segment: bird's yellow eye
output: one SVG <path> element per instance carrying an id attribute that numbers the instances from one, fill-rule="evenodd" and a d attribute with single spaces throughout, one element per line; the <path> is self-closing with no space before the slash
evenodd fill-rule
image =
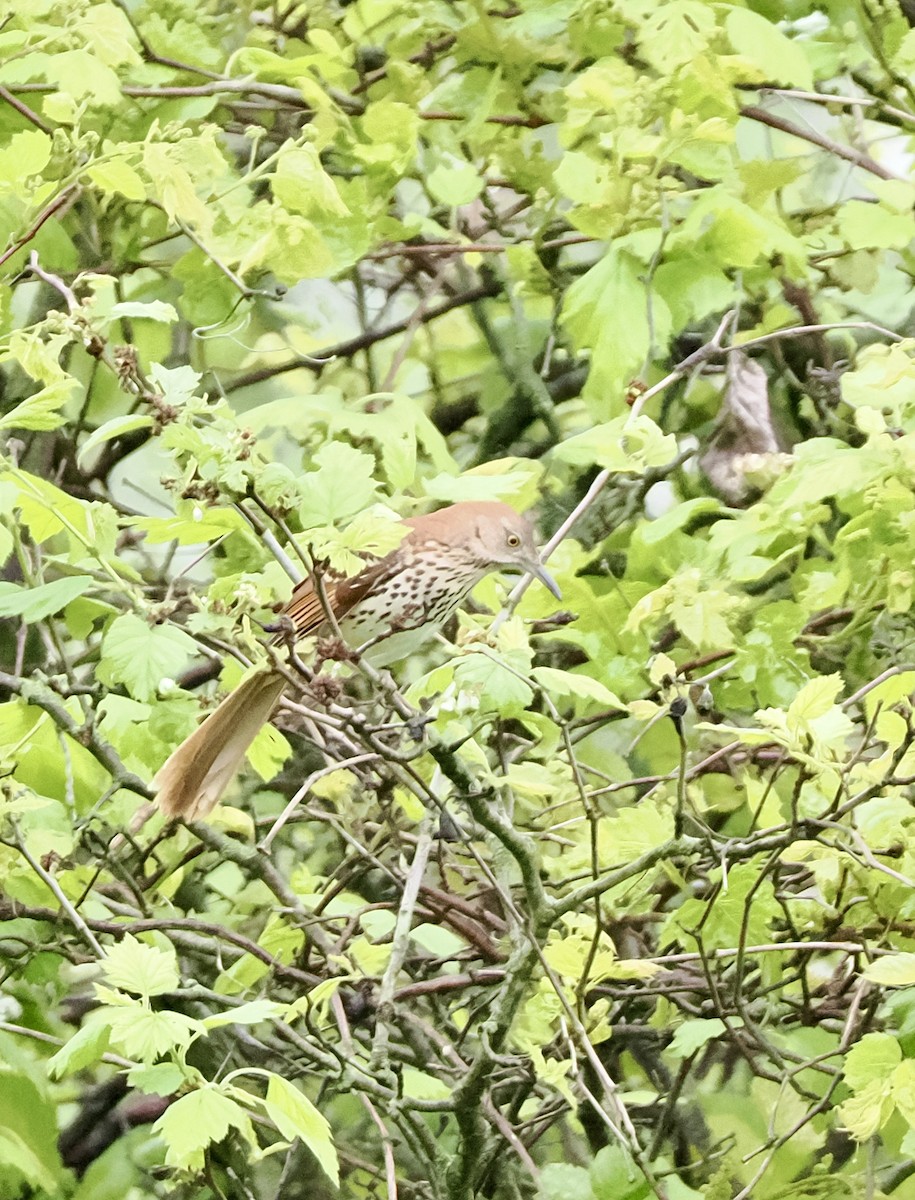
<path id="1" fill-rule="evenodd" d="M 517 548 L 521 543 L 521 539 L 516 533 L 511 533 L 507 535 L 507 545 L 511 548 Z"/>

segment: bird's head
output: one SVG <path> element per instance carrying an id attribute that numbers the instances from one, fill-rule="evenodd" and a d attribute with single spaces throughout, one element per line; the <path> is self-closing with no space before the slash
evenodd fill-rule
<path id="1" fill-rule="evenodd" d="M 531 523 L 509 506 L 500 502 L 467 502 L 465 506 L 472 552 L 481 560 L 491 564 L 491 568 L 530 574 L 542 582 L 557 599 L 561 599 L 560 589 L 553 578 L 542 564 Z"/>

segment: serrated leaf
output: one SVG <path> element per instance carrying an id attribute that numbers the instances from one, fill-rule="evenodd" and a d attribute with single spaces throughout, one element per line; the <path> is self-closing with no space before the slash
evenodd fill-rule
<path id="1" fill-rule="evenodd" d="M 192 1018 L 170 1011 L 153 1011 L 138 1003 L 121 1006 L 106 1006 L 98 1011 L 108 1023 L 112 1045 L 129 1058 L 146 1063 L 153 1063 L 156 1059 L 172 1052 L 186 1050 L 195 1035 L 203 1031 L 200 1023 Z"/>
<path id="2" fill-rule="evenodd" d="M 37 129 L 29 129 L 14 133 L 6 139 L 6 143 L 0 151 L 0 187 L 8 187 L 18 181 L 43 171 L 50 159 L 52 150 L 52 139 L 45 133 Z"/>
<path id="3" fill-rule="evenodd" d="M 132 201 L 142 201 L 146 199 L 146 187 L 139 173 L 123 158 L 113 158 L 107 161 L 99 160 L 89 164 L 85 169 L 85 173 L 96 187 L 107 193 L 117 193 Z"/>
<path id="4" fill-rule="evenodd" d="M 651 1187 L 643 1172 L 639 1169 L 626 1149 L 622 1145 L 614 1144 L 599 1150 L 591 1166 L 590 1173 L 595 1200 L 644 1200 L 651 1192 Z M 632 1103 L 632 1096 L 626 1098 Z"/>
<path id="5" fill-rule="evenodd" d="M 896 1067 L 891 1077 L 892 1093 L 893 1100 L 899 1111 L 912 1128 L 915 1128 L 915 1060 L 906 1059 Z"/>
<path id="6" fill-rule="evenodd" d="M 593 427 L 562 442 L 553 451 L 553 456 L 560 461 L 583 466 L 595 464 L 612 471 L 642 474 L 646 469 L 667 465 L 677 454 L 677 442 L 673 435 L 664 434 L 654 421 L 643 414 L 635 418 L 622 417 Z"/>
<path id="7" fill-rule="evenodd" d="M 76 380 L 68 377 L 49 384 L 16 406 L 8 413 L 0 417 L 0 429 L 16 429 L 36 431 L 54 431 L 66 423 L 66 418 L 60 411 L 70 398 L 76 386 Z"/>
<path id="8" fill-rule="evenodd" d="M 843 680 L 839 674 L 815 677 L 803 686 L 787 710 L 787 718 L 799 721 L 809 722 L 826 714 L 833 706 L 843 687 Z"/>
<path id="9" fill-rule="evenodd" d="M 204 1164 L 204 1151 L 209 1145 L 221 1141 L 232 1128 L 238 1129 L 247 1140 L 254 1145 L 255 1139 L 249 1116 L 239 1104 L 213 1087 L 205 1087 L 178 1098 L 154 1124 L 153 1132 L 161 1136 L 166 1145 L 166 1160 L 169 1165 L 189 1170 L 199 1170 Z"/>
<path id="10" fill-rule="evenodd" d="M 105 977 L 109 984 L 124 991 L 147 997 L 160 995 L 178 990 L 180 982 L 176 955 L 173 949 L 166 951 L 142 942 L 130 934 L 126 934 L 121 941 L 108 951 L 101 964 Z"/>
<path id="11" fill-rule="evenodd" d="M 169 369 L 158 363 L 153 363 L 150 369 L 150 376 L 168 405 L 179 408 L 183 407 L 191 397 L 195 395 L 201 379 L 200 375 L 189 366 L 185 365 Z"/>
<path id="12" fill-rule="evenodd" d="M 149 543 L 154 544 L 175 541 L 181 546 L 194 545 L 214 540 L 227 534 L 249 528 L 244 519 L 235 509 L 211 507 L 207 508 L 180 502 L 177 515 L 170 517 L 146 517 L 129 520 L 130 526 L 144 532 Z"/>
<path id="13" fill-rule="evenodd" d="M 801 43 L 786 36 L 773 21 L 748 9 L 730 8 L 725 21 L 726 31 L 732 45 L 737 52 L 759 69 L 763 81 L 810 90 L 814 87 L 812 68 Z"/>
<path id="14" fill-rule="evenodd" d="M 374 502 L 377 488 L 374 478 L 375 461 L 373 457 L 342 442 L 328 442 L 314 457 L 319 470 L 306 474 L 300 481 L 301 502 L 299 512 L 304 529 L 331 525 L 357 514 Z"/>
<path id="15" fill-rule="evenodd" d="M 843 1073 L 846 1081 L 853 1090 L 858 1091 L 874 1081 L 885 1081 L 902 1059 L 902 1052 L 897 1040 L 888 1034 L 875 1032 L 866 1034 L 848 1051 L 843 1068 Z"/>
<path id="16" fill-rule="evenodd" d="M 283 734 L 268 723 L 258 733 L 247 752 L 248 762 L 261 779 L 266 782 L 274 778 L 278 773 L 291 754 L 291 746 Z"/>
<path id="17" fill-rule="evenodd" d="M 271 185 L 274 195 L 286 209 L 312 217 L 318 216 L 345 217 L 350 215 L 350 211 L 338 192 L 332 177 L 324 170 L 316 148 L 311 143 L 300 146 L 281 150 Z"/>
<path id="18" fill-rule="evenodd" d="M 128 1073 L 127 1077 L 129 1085 L 149 1094 L 167 1096 L 176 1092 L 185 1084 L 186 1074 L 175 1063 L 161 1063 L 152 1065 L 145 1065 L 131 1069 Z"/>
<path id="19" fill-rule="evenodd" d="M 703 1019 L 696 1018 L 684 1021 L 677 1029 L 671 1042 L 665 1052 L 667 1056 L 679 1060 L 688 1058 L 710 1041 L 726 1033 L 727 1029 L 723 1021 L 717 1018 Z"/>
<path id="20" fill-rule="evenodd" d="M 151 625 L 134 614 L 125 614 L 111 623 L 102 641 L 102 655 L 97 674 L 104 683 L 123 683 L 134 698 L 144 701 L 154 698 L 163 680 L 175 678 L 196 650 L 196 644 L 188 634 L 171 625 Z"/>
<path id="21" fill-rule="evenodd" d="M 549 1163 L 541 1170 L 537 1200 L 596 1200 L 589 1173 L 585 1168 L 563 1163 Z"/>
<path id="22" fill-rule="evenodd" d="M 859 1092 L 844 1102 L 838 1109 L 842 1122 L 855 1140 L 866 1141 L 876 1133 L 889 1119 L 892 1114 L 894 1106 L 889 1079 L 874 1079 Z"/>
<path id="23" fill-rule="evenodd" d="M 526 708 L 533 698 L 533 689 L 524 679 L 490 655 L 475 651 L 463 657 L 455 667 L 455 679 L 462 688 L 472 689 L 480 699 L 481 706 L 505 715 L 516 714 Z"/>
<path id="24" fill-rule="evenodd" d="M 28 623 L 35 623 L 58 612 L 93 586 L 94 580 L 89 576 L 73 576 L 56 580 L 49 583 L 30 588 L 7 582 L 0 582 L 0 618 L 21 617 Z"/>
<path id="25" fill-rule="evenodd" d="M 283 1136 L 290 1140 L 301 1139 L 313 1153 L 327 1176 L 335 1186 L 339 1186 L 339 1166 L 329 1124 L 308 1098 L 286 1080 L 271 1072 L 265 1100 L 261 1102 L 271 1120 Z"/>

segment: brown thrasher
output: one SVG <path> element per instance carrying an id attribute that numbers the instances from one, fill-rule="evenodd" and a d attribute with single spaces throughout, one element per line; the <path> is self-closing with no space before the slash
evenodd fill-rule
<path id="1" fill-rule="evenodd" d="M 403 657 L 440 627 L 485 574 L 502 569 L 531 573 L 559 598 L 559 589 L 540 561 L 530 522 L 500 502 L 461 502 L 424 516 L 404 520 L 409 529 L 398 547 L 348 580 L 323 580 L 320 592 L 309 577 L 298 584 L 283 612 L 299 638 L 333 626 L 326 615 L 329 609 L 342 636 L 354 649 L 372 642 L 370 660 L 377 665 Z M 157 804 L 169 818 L 195 819 L 208 815 L 239 768 L 247 750 L 262 725 L 270 719 L 287 682 L 280 671 L 268 667 L 247 677 L 170 756 L 155 778 Z"/>

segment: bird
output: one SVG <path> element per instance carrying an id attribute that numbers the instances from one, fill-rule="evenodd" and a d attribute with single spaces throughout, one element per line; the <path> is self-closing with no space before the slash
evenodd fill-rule
<path id="1" fill-rule="evenodd" d="M 464 501 L 402 521 L 407 531 L 398 546 L 382 558 L 371 561 L 353 577 L 316 581 L 309 575 L 295 587 L 278 625 L 294 631 L 295 639 L 324 631 L 338 633 L 351 648 L 367 647 L 366 657 L 376 667 L 406 657 L 442 626 L 481 579 L 495 570 L 531 574 L 560 599 L 559 587 L 541 562 L 530 521 L 505 503 L 494 501 Z M 248 749 L 261 727 L 270 719 L 286 687 L 286 676 L 273 666 L 247 676 L 170 755 L 153 780 L 156 803 L 167 819 L 199 820 L 210 813 L 241 766 Z"/>

